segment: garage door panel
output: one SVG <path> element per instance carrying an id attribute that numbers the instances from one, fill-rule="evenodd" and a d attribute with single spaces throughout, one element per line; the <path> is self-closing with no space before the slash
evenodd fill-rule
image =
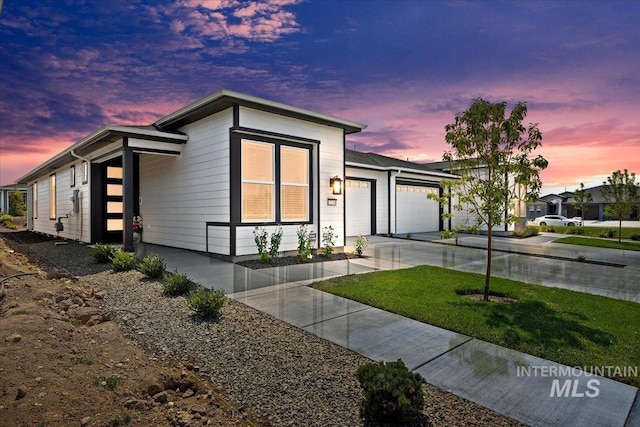
<path id="1" fill-rule="evenodd" d="M 371 220 L 372 190 L 372 184 L 368 181 L 351 180 L 347 179 L 345 185 L 346 232 L 346 236 L 370 235 L 372 227 Z"/>
<path id="2" fill-rule="evenodd" d="M 419 232 L 438 231 L 440 227 L 440 211 L 438 202 L 427 198 L 427 194 L 432 193 L 438 194 L 439 190 L 435 188 L 413 185 L 398 184 L 396 187 L 396 233 L 408 233 Z"/>

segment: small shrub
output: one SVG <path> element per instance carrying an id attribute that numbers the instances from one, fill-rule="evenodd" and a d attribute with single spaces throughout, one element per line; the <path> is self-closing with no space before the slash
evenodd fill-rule
<path id="1" fill-rule="evenodd" d="M 546 231 L 551 233 L 555 233 L 556 231 L 554 227 L 552 226 L 547 226 Z"/>
<path id="2" fill-rule="evenodd" d="M 136 268 L 138 261 L 136 257 L 135 253 L 127 252 L 121 249 L 116 250 L 112 260 L 112 267 L 114 272 L 124 272 L 132 270 Z"/>
<path id="3" fill-rule="evenodd" d="M 260 257 L 260 261 L 264 263 L 271 263 L 278 253 L 283 231 L 281 227 L 278 227 L 274 233 L 272 233 L 270 239 L 269 239 L 267 230 L 256 226 L 253 232 L 254 236 L 254 240 Z M 270 245 L 268 249 L 267 246 L 269 241 Z"/>
<path id="4" fill-rule="evenodd" d="M 617 231 L 614 229 L 609 229 L 605 231 L 602 231 L 599 235 L 599 237 L 604 238 L 613 238 L 617 236 Z"/>
<path id="5" fill-rule="evenodd" d="M 418 374 L 410 371 L 400 359 L 395 362 L 366 363 L 360 366 L 356 372 L 356 376 L 362 387 L 364 396 L 360 407 L 362 416 L 370 420 L 402 424 L 410 424 L 416 421 L 420 414 L 424 404 L 424 399 L 422 391 L 422 377 Z"/>
<path id="6" fill-rule="evenodd" d="M 187 302 L 189 308 L 197 313 L 201 317 L 205 319 L 214 319 L 219 317 L 222 308 L 226 302 L 226 298 L 224 290 L 209 290 L 202 286 L 198 286 L 197 289 L 190 292 Z"/>
<path id="7" fill-rule="evenodd" d="M 0 223 L 4 224 L 7 222 L 13 222 L 14 218 L 12 215 L 6 214 L 2 214 L 0 217 Z"/>
<path id="8" fill-rule="evenodd" d="M 72 364 L 75 365 L 85 365 L 89 366 L 94 364 L 94 361 L 90 358 L 83 356 L 79 356 L 81 357 L 76 357 L 72 358 Z"/>
<path id="9" fill-rule="evenodd" d="M 195 283 L 190 280 L 186 275 L 182 273 L 178 273 L 177 269 L 171 274 L 165 275 L 163 280 L 162 287 L 163 293 L 164 295 L 173 296 L 183 295 L 187 294 L 192 291 L 195 287 Z"/>
<path id="10" fill-rule="evenodd" d="M 636 241 L 640 241 L 640 234 L 636 234 L 638 233 L 631 235 L 630 238 L 631 240 Z"/>
<path id="11" fill-rule="evenodd" d="M 307 260 L 311 258 L 311 242 L 310 233 L 307 229 L 307 225 L 300 225 L 296 233 L 298 238 L 297 256 L 298 260 L 302 262 Z"/>
<path id="12" fill-rule="evenodd" d="M 578 227 L 573 227 L 572 229 L 576 235 L 584 235 L 585 233 L 584 227 L 580 226 L 576 226 Z"/>
<path id="13" fill-rule="evenodd" d="M 159 279 L 163 277 L 166 269 L 166 264 L 163 258 L 156 254 L 152 254 L 144 258 L 138 267 L 140 272 L 141 272 L 146 276 L 151 279 Z"/>
<path id="14" fill-rule="evenodd" d="M 116 250 L 117 249 L 113 246 L 100 244 L 96 244 L 92 250 L 92 257 L 95 263 L 102 264 L 111 262 L 115 254 Z"/>
<path id="15" fill-rule="evenodd" d="M 520 228 L 515 230 L 513 233 L 514 236 L 522 238 L 526 238 L 538 235 L 539 233 L 539 227 L 529 225 L 524 228 Z"/>
<path id="16" fill-rule="evenodd" d="M 357 255 L 362 256 L 364 252 L 368 246 L 370 242 L 366 236 L 358 235 L 355 241 L 355 251 Z"/>
<path id="17" fill-rule="evenodd" d="M 117 385 L 119 381 L 119 379 L 114 377 L 98 377 L 94 379 L 94 384 L 98 386 L 101 386 L 109 390 L 114 390 Z"/>

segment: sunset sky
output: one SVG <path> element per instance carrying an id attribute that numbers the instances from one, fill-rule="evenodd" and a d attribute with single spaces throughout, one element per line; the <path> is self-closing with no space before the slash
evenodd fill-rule
<path id="1" fill-rule="evenodd" d="M 339 1 L 280 0 L 269 2 L 225 0 L 92 0 L 80 1 L 4 0 L 0 22 L 0 184 L 9 185 L 41 163 L 105 124 L 147 124 L 221 88 L 225 88 L 368 124 L 366 131 L 347 137 L 347 147 L 420 162 L 439 161 L 446 148 L 444 127 L 476 97 L 513 104 L 524 100 L 530 109 L 525 123 L 538 123 L 544 137 L 539 152 L 549 160 L 549 168 L 543 172 L 543 194 L 575 189 L 582 181 L 588 186 L 599 185 L 612 171 L 625 168 L 640 174 L 640 1 Z"/>

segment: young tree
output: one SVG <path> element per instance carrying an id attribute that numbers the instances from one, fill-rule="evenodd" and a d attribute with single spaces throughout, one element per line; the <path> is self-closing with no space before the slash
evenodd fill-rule
<path id="1" fill-rule="evenodd" d="M 575 201 L 575 205 L 576 209 L 580 211 L 581 218 L 584 226 L 584 219 L 586 206 L 593 201 L 592 194 L 585 190 L 583 183 L 580 183 L 580 188 L 575 190 L 573 197 Z"/>
<path id="2" fill-rule="evenodd" d="M 457 210 L 466 209 L 476 220 L 476 226 L 486 225 L 488 235 L 487 242 L 487 261 L 484 288 L 484 300 L 488 302 L 491 276 L 492 252 L 492 232 L 494 227 L 504 222 L 512 224 L 519 220 L 513 213 L 516 201 L 526 201 L 536 199 L 541 188 L 540 171 L 548 166 L 548 161 L 540 155 L 533 157 L 533 153 L 541 144 L 542 135 L 536 123 L 525 127 L 522 123 L 526 116 L 527 108 L 525 103 L 518 103 L 507 117 L 506 112 L 507 102 L 492 103 L 479 98 L 473 101 L 469 109 L 456 115 L 454 123 L 445 126 L 447 143 L 451 145 L 451 150 L 444 153 L 443 160 L 451 163 L 453 172 L 461 178 L 443 183 L 446 188 L 450 188 L 457 201 L 453 207 Z"/>
<path id="3" fill-rule="evenodd" d="M 604 212 L 607 217 L 619 220 L 618 240 L 621 241 L 621 224 L 623 219 L 628 219 L 636 206 L 640 205 L 640 184 L 635 183 L 635 173 L 630 174 L 626 168 L 623 173 L 619 170 L 613 172 L 611 176 L 607 177 L 607 182 L 603 182 L 602 195 L 609 205 L 605 206 Z"/>
<path id="4" fill-rule="evenodd" d="M 24 216 L 26 211 L 26 207 L 24 198 L 23 193 L 16 189 L 9 193 L 9 214 L 13 216 Z"/>

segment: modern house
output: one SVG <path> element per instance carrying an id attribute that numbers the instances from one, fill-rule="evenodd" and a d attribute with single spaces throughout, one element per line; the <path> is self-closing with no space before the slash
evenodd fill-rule
<path id="1" fill-rule="evenodd" d="M 175 111 L 148 126 L 103 126 L 19 179 L 18 183 L 27 186 L 28 229 L 90 243 L 120 243 L 128 250 L 134 249 L 133 228 L 134 217 L 142 217 L 143 240 L 149 243 L 187 249 L 231 257 L 257 254 L 254 236 L 255 227 L 263 227 L 270 233 L 282 226 L 281 251 L 297 250 L 297 229 L 304 224 L 319 237 L 325 227 L 333 226 L 337 246 L 344 246 L 348 235 L 401 234 L 444 230 L 468 220 L 459 214 L 445 224 L 441 218 L 442 211 L 450 208 L 427 198 L 428 193 L 440 194 L 440 179 L 458 179 L 440 163 L 420 164 L 369 153 L 346 150 L 346 136 L 363 130 L 366 125 L 229 90 L 222 90 Z"/>

